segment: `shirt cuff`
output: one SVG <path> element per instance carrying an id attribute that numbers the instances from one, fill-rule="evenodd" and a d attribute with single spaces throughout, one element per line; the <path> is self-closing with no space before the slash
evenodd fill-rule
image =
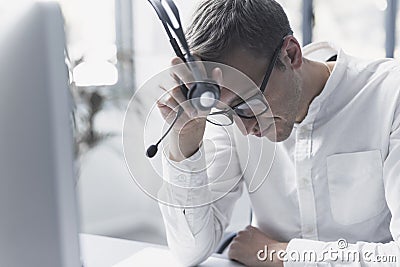
<path id="1" fill-rule="evenodd" d="M 163 179 L 167 182 L 175 186 L 184 188 L 188 188 L 199 187 L 207 184 L 206 164 L 205 153 L 203 145 L 201 145 L 199 149 L 190 157 L 182 161 L 178 162 L 172 160 L 168 157 L 168 153 L 166 150 L 162 158 L 163 164 Z"/>

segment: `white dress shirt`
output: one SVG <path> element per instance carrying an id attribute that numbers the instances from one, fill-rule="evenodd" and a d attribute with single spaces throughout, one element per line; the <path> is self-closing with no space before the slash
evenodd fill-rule
<path id="1" fill-rule="evenodd" d="M 185 265 L 194 265 L 203 261 L 213 252 L 229 222 L 235 201 L 239 198 L 243 189 L 249 190 L 254 217 L 252 224 L 277 241 L 289 242 L 287 251 L 300 254 L 313 249 L 320 258 L 324 251 L 335 250 L 340 252 L 355 251 L 360 253 L 360 260 L 352 260 L 339 253 L 333 259 L 323 258 L 306 263 L 297 261 L 294 253 L 285 261 L 285 266 L 400 266 L 400 61 L 386 59 L 371 61 L 354 58 L 340 51 L 335 67 L 321 94 L 312 101 L 306 117 L 300 124 L 296 124 L 289 138 L 276 144 L 262 138 L 241 135 L 234 125 L 229 127 L 207 126 L 204 146 L 190 158 L 178 163 L 164 158 L 164 184 L 160 193 L 177 205 L 188 206 L 198 206 L 204 203 L 211 203 L 195 208 L 181 208 L 160 204 L 166 228 L 168 242 L 171 249 Z M 349 245 L 339 250 L 337 241 L 343 237 Z M 393 261 L 397 255 L 397 262 L 376 264 L 374 260 Z M 172 188 L 171 184 L 181 186 Z"/>

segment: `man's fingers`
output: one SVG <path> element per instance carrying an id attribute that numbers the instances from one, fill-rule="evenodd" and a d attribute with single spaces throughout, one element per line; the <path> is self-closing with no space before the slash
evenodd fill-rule
<path id="1" fill-rule="evenodd" d="M 158 102 L 157 103 L 157 107 L 158 107 L 161 114 L 164 119 L 169 123 L 172 121 L 171 118 L 171 113 L 174 112 L 171 108 L 165 105 Z"/>
<path id="2" fill-rule="evenodd" d="M 172 90 L 172 95 L 175 99 L 182 107 L 189 117 L 193 117 L 197 115 L 197 112 L 195 108 L 191 105 L 190 101 L 188 101 L 186 97 L 182 92 L 181 88 L 179 87 L 177 87 Z"/>
<path id="3" fill-rule="evenodd" d="M 233 240 L 229 247 L 228 254 L 228 258 L 234 260 L 240 260 L 240 256 L 241 246 L 240 242 Z"/>
<path id="4" fill-rule="evenodd" d="M 184 63 L 184 62 L 181 58 L 177 57 L 175 57 L 171 60 L 171 64 L 174 65 L 178 65 Z"/>
<path id="5" fill-rule="evenodd" d="M 197 81 L 194 80 L 192 71 L 195 67 L 200 75 L 198 75 L 200 79 L 206 78 L 207 76 L 206 70 L 204 65 L 200 58 L 195 56 L 196 61 L 187 63 L 185 64 L 181 58 L 177 57 L 173 58 L 171 62 L 173 68 L 170 74 L 173 79 L 177 84 L 177 85 L 171 92 L 172 97 L 175 99 L 178 104 L 182 106 L 186 114 L 190 117 L 194 117 L 201 113 L 193 107 L 189 101 L 187 101 L 187 96 L 184 94 L 179 86 L 183 84 L 189 88 L 192 83 Z M 222 72 L 220 68 L 216 68 L 212 70 L 212 79 L 219 85 L 221 85 L 223 81 Z M 209 113 L 205 113 L 202 115 L 206 115 Z"/>
<path id="6" fill-rule="evenodd" d="M 172 59 L 171 63 L 173 67 L 171 71 L 171 76 L 179 85 L 181 80 L 184 83 L 188 83 L 193 82 L 193 75 L 186 63 L 185 65 L 181 58 L 176 57 Z"/>
<path id="7" fill-rule="evenodd" d="M 157 102 L 157 104 L 159 107 L 166 106 L 173 110 L 177 110 L 178 104 L 176 100 L 171 96 L 171 94 L 167 91 Z"/>
<path id="8" fill-rule="evenodd" d="M 200 58 L 195 56 L 196 61 L 192 62 L 187 62 L 183 64 L 184 63 L 181 58 L 176 57 L 172 59 L 171 63 L 174 67 L 173 68 L 173 73 L 171 73 L 172 77 L 177 76 L 185 84 L 194 82 L 194 74 L 192 73 L 192 69 L 197 69 L 199 77 L 204 79 L 207 75 L 207 73 L 204 65 Z"/>
<path id="9" fill-rule="evenodd" d="M 176 87 L 169 91 L 170 95 L 175 99 L 178 104 L 182 106 L 185 112 L 189 117 L 193 117 L 197 115 L 196 109 L 187 101 L 187 97 L 182 91 L 181 86 L 190 87 L 190 82 L 193 82 L 193 77 L 190 70 L 180 57 L 176 57 L 171 60 L 171 64 L 174 66 L 173 70 L 170 74 L 173 79 L 176 83 Z"/>
<path id="10" fill-rule="evenodd" d="M 206 76 L 206 72 L 207 74 L 205 66 L 203 63 L 203 62 L 199 56 L 195 55 L 193 55 L 194 59 L 195 57 L 196 63 L 199 69 L 203 76 Z"/>
<path id="11" fill-rule="evenodd" d="M 172 70 L 170 74 L 171 76 L 177 84 L 178 85 L 185 82 L 186 81 L 192 81 L 193 79 L 193 77 L 189 68 L 188 67 L 181 58 L 177 57 L 176 57 L 171 60 L 171 65 L 173 66 Z"/>
<path id="12" fill-rule="evenodd" d="M 213 80 L 219 85 L 221 86 L 223 84 L 223 80 L 222 71 L 220 68 L 214 68 L 212 71 L 211 75 Z"/>
<path id="13" fill-rule="evenodd" d="M 193 117 L 197 115 L 197 113 L 194 107 L 187 101 L 186 96 L 184 96 L 179 86 L 174 88 L 173 89 L 168 91 L 163 87 L 161 86 L 159 87 L 165 91 L 164 97 L 163 95 L 159 101 L 159 102 L 168 106 L 173 109 L 177 107 L 178 105 L 182 107 L 187 115 L 190 117 Z"/>
<path id="14" fill-rule="evenodd" d="M 163 118 L 169 123 L 171 123 L 174 119 L 177 113 L 177 106 L 174 107 L 176 108 L 172 108 L 165 103 L 159 102 L 161 101 L 157 101 L 157 106 Z M 180 116 L 180 119 L 182 119 L 186 121 L 187 121 L 190 119 L 185 113 Z"/>

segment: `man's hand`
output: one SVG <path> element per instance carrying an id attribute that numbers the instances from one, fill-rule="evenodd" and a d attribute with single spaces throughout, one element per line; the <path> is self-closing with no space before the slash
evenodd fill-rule
<path id="1" fill-rule="evenodd" d="M 285 251 L 288 243 L 282 243 L 274 240 L 268 237 L 262 232 L 259 229 L 249 225 L 243 231 L 239 231 L 237 235 L 233 240 L 230 246 L 228 254 L 229 258 L 237 261 L 248 266 L 283 266 L 283 262 L 278 259 L 278 252 L 281 250 Z M 272 259 L 268 256 L 273 249 L 277 252 L 273 254 Z M 265 256 L 266 251 L 265 250 L 266 245 L 268 249 L 267 254 Z M 262 249 L 262 253 L 258 252 Z M 261 259 L 260 261 L 259 256 Z"/>
<path id="2" fill-rule="evenodd" d="M 198 149 L 202 141 L 205 129 L 207 112 L 197 110 L 187 101 L 186 97 L 182 92 L 178 84 L 184 83 L 189 89 L 193 78 L 190 70 L 184 63 L 181 58 L 176 57 L 172 59 L 171 64 L 175 67 L 171 73 L 171 78 L 175 80 L 174 85 L 175 87 L 171 89 L 161 84 L 159 85 L 161 89 L 166 91 L 165 96 L 157 101 L 157 106 L 159 109 L 163 118 L 170 124 L 174 119 L 180 106 L 184 111 L 175 124 L 170 134 L 170 144 L 169 146 L 170 158 L 176 161 L 181 161 L 195 153 Z M 220 84 L 222 83 L 222 73 L 220 68 L 214 68 L 211 73 L 211 79 Z M 206 78 L 206 72 L 204 64 L 200 60 L 195 63 Z"/>

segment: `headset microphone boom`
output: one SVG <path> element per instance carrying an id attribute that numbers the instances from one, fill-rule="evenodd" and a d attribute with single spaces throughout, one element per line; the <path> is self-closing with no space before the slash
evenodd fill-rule
<path id="1" fill-rule="evenodd" d="M 194 62 L 196 61 L 191 53 L 183 31 L 178 9 L 172 0 L 148 0 L 156 12 L 166 31 L 170 42 L 177 56 L 181 58 L 186 63 L 193 75 L 194 81 L 189 89 L 183 84 L 180 85 L 180 89 L 192 106 L 196 109 L 204 111 L 210 110 L 216 104 L 220 97 L 220 88 L 215 81 L 204 79 L 202 73 Z M 169 127 L 157 143 L 152 145 L 147 149 L 146 154 L 150 159 L 155 156 L 158 150 L 158 146 L 167 135 L 183 112 L 182 107 L 179 107 L 174 119 Z M 185 52 L 185 56 L 182 52 L 176 40 L 172 35 L 170 28 L 172 29 L 179 41 Z M 173 15 L 172 20 L 169 14 Z"/>

